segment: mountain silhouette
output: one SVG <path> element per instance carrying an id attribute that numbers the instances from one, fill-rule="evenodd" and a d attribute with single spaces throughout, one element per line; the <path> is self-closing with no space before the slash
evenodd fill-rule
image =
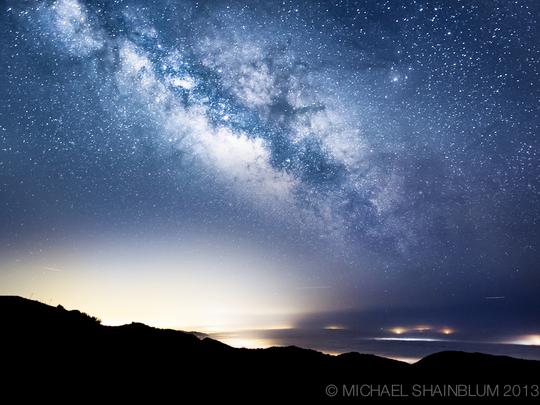
<path id="1" fill-rule="evenodd" d="M 224 402 L 300 401 L 307 403 L 320 402 L 359 401 L 363 403 L 384 401 L 403 402 L 434 399 L 463 400 L 467 398 L 455 396 L 433 396 L 432 387 L 465 386 L 479 397 L 486 385 L 498 388 L 497 399 L 516 401 L 516 395 L 521 399 L 536 400 L 534 385 L 540 383 L 540 362 L 478 353 L 442 352 L 427 356 L 415 364 L 411 364 L 367 354 L 350 353 L 334 356 L 292 346 L 261 349 L 244 349 L 234 348 L 213 339 L 175 330 L 153 328 L 140 323 L 112 327 L 101 325 L 99 319 L 78 311 L 71 311 L 15 296 L 0 296 L 0 314 L 2 321 L 2 363 L 4 388 L 21 398 L 88 400 L 145 400 L 172 399 L 178 403 L 210 400 Z M 503 395 L 506 385 L 526 387 L 528 393 L 513 391 L 508 398 Z M 415 388 L 428 390 L 426 395 L 415 396 Z M 384 386 L 394 388 L 392 395 L 384 395 Z"/>

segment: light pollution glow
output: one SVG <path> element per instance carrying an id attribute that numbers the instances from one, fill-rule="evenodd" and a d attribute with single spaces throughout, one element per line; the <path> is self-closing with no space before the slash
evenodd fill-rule
<path id="1" fill-rule="evenodd" d="M 69 309 L 78 309 L 99 317 L 105 325 L 127 324 L 133 321 L 142 322 L 152 326 L 194 331 L 205 333 L 232 346 L 249 348 L 287 345 L 291 342 L 288 337 L 298 333 L 317 334 L 313 329 L 306 329 L 297 322 L 311 313 L 325 313 L 335 304 L 325 294 L 329 290 L 318 288 L 306 288 L 300 277 L 284 277 L 292 267 L 300 265 L 289 258 L 283 261 L 277 256 L 263 255 L 255 245 L 233 246 L 226 241 L 194 239 L 172 249 L 169 243 L 140 246 L 134 241 L 87 243 L 83 253 L 65 248 L 60 248 L 26 257 L 3 258 L 0 264 L 0 294 L 20 295 L 54 305 L 60 304 Z M 373 334 L 363 339 L 381 342 L 431 343 L 451 341 L 441 336 L 456 335 L 457 328 L 438 324 L 418 323 L 380 328 L 391 336 Z M 319 330 L 333 336 L 357 333 L 346 323 L 329 321 L 320 325 Z M 510 338 L 502 342 L 514 345 L 540 345 L 540 335 L 528 334 Z M 332 354 L 340 354 L 350 350 L 325 347 L 322 341 L 333 338 L 329 336 L 308 341 L 305 345 Z M 408 362 L 416 360 L 414 356 L 399 356 L 382 352 L 390 358 L 407 357 Z M 451 342 L 460 342 L 454 337 Z"/>
<path id="2" fill-rule="evenodd" d="M 158 327 L 196 331 L 208 334 L 232 346 L 249 348 L 277 346 L 289 343 L 278 335 L 289 330 L 293 332 L 303 328 L 296 322 L 311 313 L 328 311 L 333 301 L 324 295 L 327 289 L 305 288 L 300 277 L 283 279 L 289 268 L 300 264 L 262 255 L 254 245 L 234 246 L 222 241 L 210 240 L 185 242 L 181 248 L 171 249 L 168 243 L 142 247 L 133 241 L 122 241 L 121 246 L 110 240 L 102 244 L 88 243 L 84 253 L 64 248 L 25 257 L 4 258 L 0 264 L 0 293 L 25 296 L 53 305 L 60 304 L 67 308 L 78 309 L 100 317 L 104 325 L 119 325 L 135 321 Z M 370 339 L 375 341 L 430 342 L 448 342 L 440 335 L 454 335 L 457 328 L 423 323 L 386 327 L 381 330 L 395 336 L 373 335 Z M 529 334 L 507 339 L 503 343 L 518 345 L 540 345 L 540 335 Z M 355 333 L 347 324 L 338 322 L 321 324 L 320 331 Z M 348 351 L 314 347 L 327 353 L 338 354 Z"/>
<path id="3" fill-rule="evenodd" d="M 409 327 L 397 326 L 386 329 L 393 334 L 400 335 L 407 333 L 425 333 L 429 332 L 447 335 L 455 334 L 456 330 L 449 327 L 438 327 L 426 325 L 418 325 L 416 326 L 411 326 Z"/>
<path id="4" fill-rule="evenodd" d="M 522 335 L 507 341 L 505 343 L 518 345 L 535 346 L 540 346 L 540 334 L 532 334 L 528 335 Z"/>
<path id="5" fill-rule="evenodd" d="M 254 246 L 233 247 L 224 243 L 218 249 L 210 242 L 200 243 L 188 243 L 181 248 L 128 246 L 114 247 L 92 246 L 84 254 L 60 250 L 24 259 L 3 260 L 0 264 L 0 293 L 28 297 L 53 305 L 61 304 L 67 308 L 80 310 L 99 316 L 105 325 L 117 325 L 138 321 L 154 326 L 211 333 L 247 329 L 284 329 L 292 327 L 296 319 L 308 311 L 321 310 L 330 303 L 323 298 L 324 291 L 301 288 L 302 284 L 298 277 L 283 277 L 284 273 L 291 274 L 290 267 L 299 265 L 276 258 L 261 256 Z"/>
<path id="6" fill-rule="evenodd" d="M 345 326 L 341 325 L 328 325 L 324 327 L 324 329 L 329 330 L 345 330 L 346 328 Z"/>

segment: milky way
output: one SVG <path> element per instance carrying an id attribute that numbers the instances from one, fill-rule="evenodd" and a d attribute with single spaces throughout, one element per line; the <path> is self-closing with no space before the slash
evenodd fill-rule
<path id="1" fill-rule="evenodd" d="M 3 2 L 0 19 L 1 33 L 0 144 L 2 240 L 5 249 L 50 242 L 84 232 L 136 233 L 147 239 L 153 232 L 183 233 L 188 226 L 229 235 L 247 235 L 273 251 L 283 246 L 324 264 L 303 274 L 306 288 L 329 288 L 353 303 L 371 299 L 375 302 L 450 302 L 453 307 L 487 296 L 514 297 L 517 309 L 538 305 L 538 179 L 539 81 L 538 2 L 534 1 L 364 1 L 202 2 L 186 1 L 57 1 Z"/>

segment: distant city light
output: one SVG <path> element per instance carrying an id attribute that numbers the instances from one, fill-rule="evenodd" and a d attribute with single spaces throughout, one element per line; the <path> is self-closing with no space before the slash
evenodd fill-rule
<path id="1" fill-rule="evenodd" d="M 341 325 L 328 325 L 323 328 L 326 330 L 342 330 L 347 329 L 343 326 Z"/>
<path id="2" fill-rule="evenodd" d="M 408 329 L 401 327 L 393 327 L 395 328 L 391 328 L 390 330 L 392 333 L 400 335 L 407 332 L 408 330 Z"/>
<path id="3" fill-rule="evenodd" d="M 527 345 L 540 346 L 540 334 L 531 334 L 529 335 L 525 335 L 519 336 L 509 341 L 505 342 L 506 343 L 510 344 L 523 345 Z"/>

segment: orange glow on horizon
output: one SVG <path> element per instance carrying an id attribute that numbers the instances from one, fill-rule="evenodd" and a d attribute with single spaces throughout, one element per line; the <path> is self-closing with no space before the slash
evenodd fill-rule
<path id="1" fill-rule="evenodd" d="M 279 346 L 270 339 L 265 338 L 247 337 L 225 337 L 225 336 L 218 339 L 221 342 L 233 347 L 238 348 L 246 348 L 250 349 L 261 348 L 267 348 L 275 346 Z"/>
<path id="2" fill-rule="evenodd" d="M 393 327 L 395 328 L 391 328 L 390 331 L 391 332 L 395 334 L 400 335 L 407 332 L 408 330 L 407 328 L 401 327 Z"/>
<path id="3" fill-rule="evenodd" d="M 306 264 L 293 258 L 268 258 L 259 245 L 244 244 L 232 245 L 228 242 L 194 238 L 178 245 L 176 241 L 166 240 L 143 246 L 135 240 L 128 240 L 86 243 L 84 252 L 64 246 L 53 247 L 34 256 L 21 258 L 15 255 L 3 258 L 0 263 L 0 294 L 17 295 L 55 306 L 60 304 L 68 309 L 77 309 L 100 318 L 104 325 L 114 326 L 139 322 L 155 327 L 206 333 L 212 333 L 262 329 L 267 330 L 290 329 L 307 313 L 336 308 L 327 295 L 321 297 L 321 291 L 300 288 L 304 282 L 301 278 L 284 279 L 281 275 L 284 269 L 300 268 Z"/>
<path id="4" fill-rule="evenodd" d="M 414 335 L 414 333 L 422 333 L 422 334 L 430 332 L 436 333 L 440 333 L 446 335 L 450 335 L 455 333 L 455 329 L 448 327 L 442 327 L 438 328 L 433 326 L 420 324 L 422 325 L 410 326 L 398 326 L 392 327 L 387 329 L 387 331 L 393 334 L 398 335 L 408 334 L 409 333 Z"/>

